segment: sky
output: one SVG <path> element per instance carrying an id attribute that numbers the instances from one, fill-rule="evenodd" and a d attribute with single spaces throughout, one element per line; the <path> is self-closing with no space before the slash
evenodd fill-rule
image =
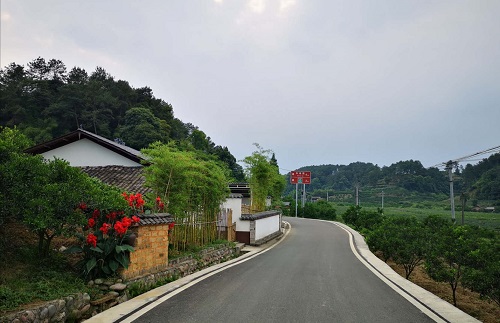
<path id="1" fill-rule="evenodd" d="M 239 161 L 256 150 L 253 142 L 274 152 L 282 173 L 309 165 L 338 164 L 344 165 L 360 161 L 385 166 L 404 160 L 418 160 L 427 167 L 500 145 L 500 0 L 344 0 L 155 0 L 141 1 L 119 0 L 1 0 L 0 65 L 4 67 L 13 62 L 24 66 L 38 57 L 62 60 L 69 70 L 75 66 L 84 68 L 90 75 L 99 65 L 116 79 L 126 80 L 135 88 L 147 86 L 153 90 L 154 96 L 172 104 L 175 117 L 198 126 L 216 145 L 226 146 Z"/>

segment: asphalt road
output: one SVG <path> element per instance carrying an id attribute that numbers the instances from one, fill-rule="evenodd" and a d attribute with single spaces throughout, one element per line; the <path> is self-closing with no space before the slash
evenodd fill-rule
<path id="1" fill-rule="evenodd" d="M 285 218 L 293 226 L 290 234 L 276 247 L 245 262 L 218 273 L 204 280 L 168 299 L 140 317 L 133 322 L 385 322 L 434 322 L 378 278 L 355 257 L 350 248 L 348 233 L 331 223 L 303 219 Z"/>

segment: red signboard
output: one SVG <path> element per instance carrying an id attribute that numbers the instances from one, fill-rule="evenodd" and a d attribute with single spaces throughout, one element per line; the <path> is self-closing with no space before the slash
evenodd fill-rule
<path id="1" fill-rule="evenodd" d="M 291 184 L 310 184 L 311 182 L 311 172 L 309 171 L 291 171 L 291 173 L 290 180 Z"/>

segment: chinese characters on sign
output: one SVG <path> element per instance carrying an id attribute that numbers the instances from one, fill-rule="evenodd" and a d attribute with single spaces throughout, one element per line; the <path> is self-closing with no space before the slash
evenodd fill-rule
<path id="1" fill-rule="evenodd" d="M 309 171 L 291 171 L 291 173 L 290 180 L 291 184 L 310 184 L 311 182 L 311 172 Z"/>

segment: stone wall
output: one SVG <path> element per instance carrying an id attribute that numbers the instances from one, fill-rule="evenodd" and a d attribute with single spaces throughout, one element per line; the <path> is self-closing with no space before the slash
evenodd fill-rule
<path id="1" fill-rule="evenodd" d="M 170 278 L 174 277 L 179 278 L 185 276 L 212 265 L 220 263 L 239 256 L 241 251 L 241 246 L 237 247 L 230 245 L 220 245 L 222 246 L 206 249 L 195 256 L 173 259 L 163 271 L 158 271 L 155 273 L 150 273 L 125 281 L 121 279 L 108 279 L 110 280 L 97 279 L 88 283 L 98 289 L 103 291 L 103 295 L 97 299 L 93 299 L 86 293 L 79 293 L 58 300 L 50 301 L 36 307 L 5 316 L 0 317 L 0 323 L 37 322 L 56 322 L 79 321 L 97 314 L 113 306 L 128 300 L 127 288 L 130 284 L 139 282 L 146 286 L 150 286 L 165 278 Z"/>

